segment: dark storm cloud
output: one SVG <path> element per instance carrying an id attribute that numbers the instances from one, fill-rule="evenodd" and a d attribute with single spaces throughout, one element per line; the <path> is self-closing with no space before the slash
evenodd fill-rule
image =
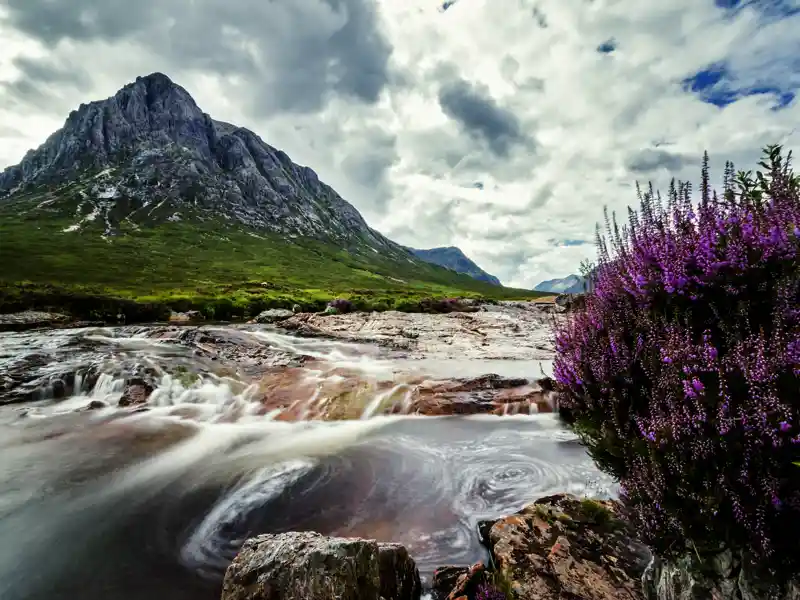
<path id="1" fill-rule="evenodd" d="M 73 65 L 65 66 L 60 64 L 50 57 L 34 59 L 21 56 L 13 59 L 12 64 L 20 74 L 14 81 L 0 84 L 2 90 L 3 104 L 7 106 L 16 103 L 21 103 L 38 106 L 42 108 L 54 108 L 53 103 L 58 104 L 59 90 L 66 85 L 77 89 L 91 86 L 91 78 L 85 70 Z"/>
<path id="2" fill-rule="evenodd" d="M 658 149 L 645 149 L 628 157 L 626 164 L 627 168 L 635 173 L 646 173 L 662 169 L 672 172 L 679 171 L 684 167 L 695 162 L 691 159 L 682 155 Z"/>
<path id="3" fill-rule="evenodd" d="M 55 2 L 51 0 L 6 0 L 10 25 L 52 47 L 64 40 L 101 41 L 133 40 L 158 53 L 166 61 L 165 72 L 171 66 L 178 70 L 195 69 L 214 72 L 227 77 L 239 76 L 256 83 L 252 112 L 266 116 L 280 111 L 312 112 L 319 110 L 333 92 L 372 104 L 378 99 L 389 78 L 388 63 L 392 48 L 379 29 L 375 4 L 370 0 L 142 0 L 134 3 L 127 0 L 78 0 Z"/>
<path id="4" fill-rule="evenodd" d="M 397 161 L 398 157 L 396 146 L 396 137 L 388 132 L 379 130 L 368 133 L 363 147 L 358 147 L 343 159 L 342 166 L 351 178 L 367 188 L 375 190 L 386 184 L 386 175 L 389 168 Z"/>
<path id="5" fill-rule="evenodd" d="M 512 145 L 526 141 L 521 131 L 519 121 L 514 114 L 498 105 L 485 86 L 474 85 L 460 78 L 446 83 L 441 88 L 439 94 L 439 103 L 446 114 L 460 123 L 461 126 L 473 136 L 484 139 L 495 154 L 499 156 L 507 156 Z"/>

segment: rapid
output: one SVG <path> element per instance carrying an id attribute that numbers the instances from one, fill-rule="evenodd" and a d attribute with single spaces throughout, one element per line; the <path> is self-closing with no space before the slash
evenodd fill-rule
<path id="1" fill-rule="evenodd" d="M 565 491 L 599 497 L 614 495 L 614 485 L 597 471 L 583 449 L 551 414 L 447 416 L 437 417 L 408 414 L 410 393 L 426 378 L 477 376 L 492 372 L 508 377 L 538 377 L 548 361 L 415 360 L 402 353 L 373 345 L 293 336 L 265 326 L 168 327 L 144 326 L 0 333 L 0 406 L 0 598 L 7 600 L 70 598 L 93 600 L 217 600 L 225 568 L 246 538 L 265 532 L 304 530 L 405 543 L 425 578 L 444 564 L 467 564 L 486 557 L 477 537 L 478 521 L 511 513 L 542 495 Z M 117 406 L 132 378 L 147 379 L 152 390 L 145 405 Z M 319 418 L 336 402 L 348 404 L 335 420 Z M 283 409 L 264 399 L 281 396 Z M 399 408 L 386 415 L 387 402 Z"/>

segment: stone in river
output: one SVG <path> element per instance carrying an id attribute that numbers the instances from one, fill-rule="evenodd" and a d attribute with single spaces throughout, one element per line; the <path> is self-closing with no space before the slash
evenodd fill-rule
<path id="1" fill-rule="evenodd" d="M 278 534 L 265 534 L 247 540 L 237 556 L 227 569 L 223 585 L 222 600 L 418 600 L 422 591 L 418 569 L 402 545 L 355 538 L 328 537 L 314 532 L 289 532 Z"/>

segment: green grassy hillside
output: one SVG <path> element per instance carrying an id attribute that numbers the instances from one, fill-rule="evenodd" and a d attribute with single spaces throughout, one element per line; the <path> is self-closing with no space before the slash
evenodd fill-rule
<path id="1" fill-rule="evenodd" d="M 69 187 L 45 194 L 35 191 L 0 204 L 0 311 L 5 312 L 30 308 L 66 310 L 86 318 L 103 317 L 121 310 L 130 318 L 150 318 L 167 310 L 201 310 L 214 318 L 246 317 L 266 308 L 299 304 L 308 309 L 320 309 L 334 297 L 347 297 L 362 309 L 414 310 L 421 298 L 462 296 L 492 299 L 529 299 L 547 294 L 497 287 L 418 260 L 384 257 L 365 245 L 344 249 L 310 239 L 289 240 L 226 222 L 189 218 L 178 222 L 140 223 L 123 219 L 113 224 L 116 235 L 104 236 L 105 219 L 84 220 L 79 231 L 64 231 L 82 219 L 80 198 L 69 194 Z"/>

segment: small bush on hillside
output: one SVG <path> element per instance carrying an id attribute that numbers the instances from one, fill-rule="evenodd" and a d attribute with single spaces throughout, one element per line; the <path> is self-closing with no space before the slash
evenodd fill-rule
<path id="1" fill-rule="evenodd" d="M 354 309 L 353 303 L 350 300 L 342 298 L 337 298 L 328 303 L 328 307 L 333 309 L 337 312 L 342 314 L 352 312 Z"/>
<path id="2" fill-rule="evenodd" d="M 586 296 L 586 306 L 556 327 L 555 377 L 559 385 L 564 416 L 581 436 L 600 467 L 621 480 L 621 495 L 646 540 L 664 556 L 723 545 L 752 553 L 770 567 L 798 567 L 797 543 L 800 538 L 800 469 L 794 462 L 800 460 L 800 182 L 790 168 L 791 153 L 784 159 L 779 146 L 767 148 L 761 171 L 734 174 L 732 163 L 726 166 L 722 198 L 710 190 L 706 155 L 699 204 L 693 204 L 690 184 L 672 184 L 665 203 L 652 189 L 640 194 L 641 211 L 630 211 L 628 224 L 621 228 L 607 219 L 607 237 L 597 236 L 599 256 L 593 292 Z"/>

